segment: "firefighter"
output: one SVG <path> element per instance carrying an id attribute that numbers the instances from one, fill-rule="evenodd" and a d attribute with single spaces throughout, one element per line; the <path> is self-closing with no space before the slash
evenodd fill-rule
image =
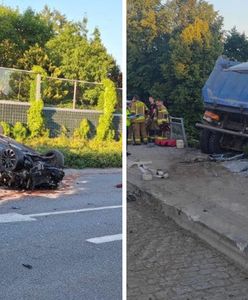
<path id="1" fill-rule="evenodd" d="M 147 135 L 145 122 L 146 118 L 146 114 L 148 110 L 147 106 L 143 102 L 138 99 L 138 96 L 134 96 L 131 103 L 131 114 L 135 114 L 135 118 L 132 121 L 132 123 L 134 134 L 135 145 L 141 145 L 141 139 L 145 145 L 147 142 Z"/>
<path id="2" fill-rule="evenodd" d="M 131 101 L 128 101 L 127 104 L 126 114 L 127 120 L 126 118 L 127 134 L 127 142 L 128 144 L 132 144 L 133 142 L 133 124 L 131 122 Z"/>
<path id="3" fill-rule="evenodd" d="M 154 119 L 154 118 L 156 114 L 156 105 L 155 100 L 151 95 L 149 98 L 149 104 L 150 102 L 149 109 L 148 117 L 146 121 L 146 126 L 148 137 L 149 142 L 154 142 L 156 134 L 156 122 Z"/>
<path id="4" fill-rule="evenodd" d="M 156 114 L 154 119 L 155 119 L 157 123 L 158 133 L 158 138 L 167 138 L 170 130 L 169 123 L 169 114 L 167 109 L 164 105 L 162 100 L 160 99 L 159 98 L 156 102 Z"/>

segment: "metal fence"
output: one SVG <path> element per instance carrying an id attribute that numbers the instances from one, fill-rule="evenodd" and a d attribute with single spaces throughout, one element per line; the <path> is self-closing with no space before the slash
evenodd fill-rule
<path id="1" fill-rule="evenodd" d="M 43 99 L 45 106 L 74 109 L 79 109 L 102 110 L 103 106 L 103 96 L 102 98 L 103 87 L 102 83 L 71 79 L 46 76 L 42 76 L 31 71 L 0 67 L 0 100 L 8 100 L 24 102 L 29 102 L 30 86 L 32 80 L 36 79 L 36 98 L 40 97 Z M 118 99 L 118 103 L 116 107 L 116 111 L 121 111 L 122 103 L 122 89 L 118 88 L 117 91 Z"/>
<path id="2" fill-rule="evenodd" d="M 184 143 L 187 148 L 188 145 L 187 138 L 184 125 L 184 120 L 185 119 L 181 118 L 170 116 L 170 128 L 171 132 L 170 133 L 170 137 L 173 139 L 180 139 L 184 140 Z"/>

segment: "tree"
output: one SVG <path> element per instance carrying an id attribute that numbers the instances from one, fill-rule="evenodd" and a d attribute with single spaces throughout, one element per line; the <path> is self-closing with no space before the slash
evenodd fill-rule
<path id="1" fill-rule="evenodd" d="M 37 43 L 38 45 L 43 47 L 47 41 L 51 38 L 53 34 L 52 27 L 48 25 L 41 19 L 39 15 L 34 12 L 31 8 L 26 9 L 23 14 L 20 14 L 15 24 L 15 29 L 18 33 L 20 40 L 21 41 L 19 46 L 23 51 L 27 50 L 31 46 L 35 45 Z"/>
<path id="2" fill-rule="evenodd" d="M 237 60 L 238 61 L 243 62 L 248 60 L 248 40 L 245 34 L 246 33 L 239 33 L 236 28 L 237 27 L 233 27 L 227 34 L 225 39 L 224 46 L 224 54 L 228 57 L 233 60 Z"/>
<path id="3" fill-rule="evenodd" d="M 13 67 L 24 52 L 37 43 L 39 46 L 43 46 L 51 37 L 53 35 L 51 26 L 46 24 L 34 11 L 29 8 L 21 14 L 18 10 L 15 10 L 4 6 L 0 6 L 0 52 L 1 56 L 0 60 L 1 66 Z"/>
<path id="4" fill-rule="evenodd" d="M 96 28 L 91 39 L 88 39 L 86 35 L 85 21 L 81 23 L 66 24 L 61 32 L 49 41 L 46 46 L 48 52 L 53 64 L 59 67 L 65 77 L 71 79 L 78 79 L 91 82 L 100 82 L 109 77 L 118 79 L 120 71 L 116 64 L 115 60 L 108 53 L 102 42 L 99 30 Z M 102 89 L 98 86 L 83 84 L 78 84 L 78 95 L 82 98 L 81 102 L 86 105 L 90 104 L 93 105 L 97 104 L 97 100 L 99 97 Z"/>
<path id="5" fill-rule="evenodd" d="M 128 19 L 128 35 L 131 41 L 128 45 L 128 67 L 127 71 L 128 85 L 128 94 L 139 93 L 142 97 L 146 97 L 150 94 L 165 100 L 169 106 L 170 112 L 174 115 L 184 117 L 188 132 L 190 134 L 194 133 L 194 122 L 198 120 L 203 108 L 201 97 L 201 90 L 205 81 L 210 73 L 216 59 L 222 52 L 222 18 L 214 11 L 213 6 L 204 1 L 190 0 L 173 0 L 163 1 L 147 0 L 142 7 L 142 1 L 138 0 L 129 0 Z"/>
<path id="6" fill-rule="evenodd" d="M 152 87 L 161 77 L 160 68 L 160 64 L 163 60 L 168 44 L 169 33 L 171 32 L 171 14 L 159 0 L 148 0 L 144 1 L 140 0 L 128 0 L 127 5 L 127 77 L 128 95 L 138 94 L 142 97 L 147 96 Z"/>
<path id="7" fill-rule="evenodd" d="M 54 33 L 57 34 L 61 31 L 66 24 L 69 23 L 65 15 L 60 13 L 57 9 L 51 10 L 46 4 L 43 9 L 39 14 L 40 18 L 46 22 L 47 26 L 51 26 L 53 30 Z"/>

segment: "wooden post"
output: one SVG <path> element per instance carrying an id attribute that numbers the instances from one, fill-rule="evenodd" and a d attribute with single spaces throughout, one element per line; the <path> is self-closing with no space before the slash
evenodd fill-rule
<path id="1" fill-rule="evenodd" d="M 76 107 L 76 95 L 77 85 L 77 81 L 74 81 L 74 87 L 73 102 L 73 109 L 77 108 Z"/>
<path id="2" fill-rule="evenodd" d="M 41 74 L 37 74 L 36 81 L 36 101 L 40 100 L 41 98 Z"/>

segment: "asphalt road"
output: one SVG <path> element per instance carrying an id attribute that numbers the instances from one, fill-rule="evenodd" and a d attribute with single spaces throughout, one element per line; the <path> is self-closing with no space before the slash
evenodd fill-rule
<path id="1" fill-rule="evenodd" d="M 0 299 L 9 300 L 27 300 L 32 299 L 57 300 L 99 299 L 116 300 L 121 299 L 122 263 L 121 255 L 122 248 L 120 236 L 121 232 L 121 189 L 114 186 L 121 182 L 121 170 L 114 170 L 103 174 L 97 174 L 97 171 L 89 172 L 70 171 L 65 180 L 63 187 L 58 191 L 54 192 L 48 191 L 30 194 L 18 192 L 16 194 L 5 192 L 4 197 L 0 198 L 0 233 L 1 239 L 0 248 Z M 9 198 L 13 199 L 9 201 L 5 201 Z"/>

